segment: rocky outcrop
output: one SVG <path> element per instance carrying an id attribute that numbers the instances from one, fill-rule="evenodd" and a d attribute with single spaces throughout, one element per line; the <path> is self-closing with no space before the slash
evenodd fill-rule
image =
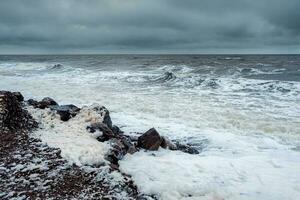
<path id="1" fill-rule="evenodd" d="M 89 126 L 87 126 L 87 130 L 91 133 L 93 133 L 97 131 L 99 131 L 103 134 L 101 136 L 97 137 L 97 140 L 101 142 L 107 141 L 113 138 L 117 138 L 117 134 L 114 133 L 106 124 L 101 122 L 96 122 L 98 123 L 93 123 Z"/>
<path id="2" fill-rule="evenodd" d="M 39 108 L 43 109 L 45 108 L 49 108 L 47 107 L 58 105 L 56 101 L 55 102 L 52 98 L 48 97 L 46 97 L 42 99 L 39 103 Z"/>
<path id="3" fill-rule="evenodd" d="M 81 109 L 76 106 L 72 104 L 68 104 L 70 105 L 53 105 L 49 106 L 51 110 L 55 111 L 59 116 L 60 114 L 60 119 L 63 121 L 68 121 L 71 117 L 75 117 L 80 110 Z"/>
<path id="4" fill-rule="evenodd" d="M 24 101 L 24 97 L 23 96 L 20 92 L 13 92 L 12 94 L 16 97 L 19 102 L 20 102 Z"/>
<path id="5" fill-rule="evenodd" d="M 112 129 L 113 128 L 112 123 L 110 116 L 110 114 L 108 110 L 103 106 L 100 106 L 96 104 L 93 108 L 93 112 L 94 111 L 99 115 L 99 119 L 98 122 L 100 119 L 100 122 L 105 124 L 110 129 Z"/>
<path id="6" fill-rule="evenodd" d="M 186 153 L 193 154 L 199 154 L 199 151 L 196 149 L 188 145 L 181 144 L 178 142 L 176 142 L 176 149 L 174 150 L 178 150 Z"/>
<path id="7" fill-rule="evenodd" d="M 45 109 L 46 108 L 50 108 L 48 107 L 58 105 L 53 99 L 49 97 L 46 97 L 44 98 L 40 101 L 38 101 L 31 99 L 28 100 L 27 103 L 35 108 Z"/>
<path id="8" fill-rule="evenodd" d="M 13 93 L 6 91 L 0 91 L 0 133 L 3 133 L 8 130 L 30 130 L 33 128 L 37 127 L 37 124 L 29 114 L 26 110 L 22 109 L 22 106 L 20 102 L 22 98 L 21 97 L 23 96 L 17 93 Z"/>

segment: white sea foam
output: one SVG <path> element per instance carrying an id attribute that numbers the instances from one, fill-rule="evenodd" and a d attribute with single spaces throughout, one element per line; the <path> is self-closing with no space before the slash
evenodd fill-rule
<path id="1" fill-rule="evenodd" d="M 51 147 L 60 148 L 62 157 L 69 161 L 70 163 L 74 163 L 80 166 L 85 165 L 102 165 L 106 163 L 104 157 L 107 152 L 109 148 L 109 144 L 98 142 L 94 136 L 87 132 L 86 127 L 92 121 L 101 119 L 101 116 L 97 115 L 93 110 L 88 107 L 83 108 L 78 115 L 66 122 L 61 121 L 58 115 L 53 113 L 48 109 L 44 110 L 38 109 L 34 109 L 28 106 L 28 109 L 33 116 L 40 124 L 40 129 L 33 132 L 33 135 L 39 138 L 46 143 Z"/>
<path id="2" fill-rule="evenodd" d="M 300 196 L 299 155 L 292 152 L 284 153 L 279 150 L 272 151 L 250 152 L 246 155 L 242 155 L 236 154 L 224 156 L 224 154 L 199 156 L 195 155 L 190 155 L 180 152 L 171 152 L 167 150 L 161 150 L 155 153 L 149 152 L 140 152 L 133 155 L 127 155 L 124 161 L 121 161 L 121 170 L 130 173 L 142 192 L 149 194 L 157 194 L 162 200 L 185 199 L 248 199 L 262 199 L 267 200 L 296 199 Z"/>

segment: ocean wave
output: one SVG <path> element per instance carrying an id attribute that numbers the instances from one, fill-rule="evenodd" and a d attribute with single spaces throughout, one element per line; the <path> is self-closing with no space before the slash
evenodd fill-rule
<path id="1" fill-rule="evenodd" d="M 260 69 L 256 68 L 237 68 L 237 72 L 242 75 L 249 75 L 247 76 L 254 75 L 265 75 L 280 74 L 285 72 L 287 70 L 284 68 L 276 69 L 268 68 L 264 68 Z"/>
<path id="2" fill-rule="evenodd" d="M 64 66 L 61 64 L 55 64 L 46 68 L 48 69 L 46 70 L 59 70 L 64 69 Z"/>
<path id="3" fill-rule="evenodd" d="M 239 60 L 240 61 L 245 59 L 241 57 L 231 56 L 233 57 L 223 57 L 218 59 L 221 60 Z"/>
<path id="4" fill-rule="evenodd" d="M 175 74 L 171 72 L 165 72 L 163 75 L 157 78 L 156 78 L 153 80 L 152 81 L 156 83 L 162 83 L 167 82 L 173 80 L 177 79 L 176 78 Z"/>
<path id="5" fill-rule="evenodd" d="M 169 72 L 180 73 L 188 73 L 193 71 L 194 70 L 193 68 L 186 65 L 165 65 L 163 66 L 158 68 L 157 71 Z"/>

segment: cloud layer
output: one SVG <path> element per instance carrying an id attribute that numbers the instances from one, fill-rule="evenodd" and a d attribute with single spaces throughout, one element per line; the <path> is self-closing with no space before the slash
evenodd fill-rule
<path id="1" fill-rule="evenodd" d="M 262 0 L 258 1 L 248 0 L 160 0 L 67 0 L 63 1 L 57 0 L 11 0 L 7 1 L 0 1 L 0 53 L 300 53 L 300 0 Z"/>

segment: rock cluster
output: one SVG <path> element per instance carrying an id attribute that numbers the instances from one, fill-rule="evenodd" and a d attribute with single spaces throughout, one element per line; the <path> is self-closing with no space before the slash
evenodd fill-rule
<path id="1" fill-rule="evenodd" d="M 113 167 L 116 168 L 118 167 L 118 161 L 122 159 L 127 153 L 133 154 L 139 150 L 143 149 L 151 151 L 155 151 L 161 148 L 172 150 L 179 150 L 188 153 L 193 154 L 197 154 L 199 153 L 195 148 L 175 142 L 175 143 L 160 135 L 156 129 L 152 128 L 140 135 L 137 139 L 125 134 L 121 131 L 119 127 L 113 125 L 108 110 L 102 106 L 96 105 L 92 107 L 92 111 L 97 115 L 90 116 L 85 120 L 91 123 L 86 128 L 88 132 L 93 133 L 97 132 L 97 131 L 101 133 L 96 139 L 100 142 L 110 141 L 111 148 L 106 157 L 107 160 L 110 161 Z M 76 116 L 81 110 L 81 109 L 72 104 L 68 105 L 59 105 L 51 98 L 47 97 L 39 101 L 37 101 L 30 99 L 27 102 L 35 108 L 43 109 L 48 108 L 59 115 L 62 121 L 67 121 L 71 118 Z"/>
<path id="2" fill-rule="evenodd" d="M 71 117 L 75 117 L 76 115 L 80 110 L 79 108 L 72 104 L 66 105 L 58 105 L 58 103 L 51 98 L 50 97 L 46 97 L 39 101 L 38 101 L 31 99 L 28 100 L 27 103 L 35 108 L 43 109 L 48 108 L 49 108 L 54 111 L 56 111 L 56 113 L 60 115 L 62 121 L 68 121 Z"/>
<path id="3" fill-rule="evenodd" d="M 146 199 L 138 191 L 129 176 L 123 175 L 123 181 L 116 184 L 111 184 L 111 179 L 115 176 L 110 174 L 114 172 L 108 168 L 100 168 L 94 167 L 87 171 L 78 166 L 71 165 L 61 157 L 59 149 L 51 148 L 37 139 L 31 138 L 28 133 L 38 125 L 24 108 L 23 98 L 21 93 L 13 93 L 6 91 L 0 91 L 0 186 L 0 199 L 6 200 L 13 199 L 109 199 L 119 199 L 120 194 L 126 199 Z M 98 174 L 105 174 L 101 179 Z"/>
<path id="4" fill-rule="evenodd" d="M 62 121 L 66 121 L 78 115 L 86 120 L 90 124 L 86 128 L 89 133 L 99 133 L 97 139 L 100 142 L 109 142 L 111 146 L 110 151 L 106 154 L 106 159 L 111 163 L 110 166 L 112 170 L 118 170 L 118 161 L 122 159 L 127 153 L 132 154 L 142 149 L 151 151 L 155 151 L 161 148 L 173 150 L 179 150 L 187 153 L 194 154 L 200 153 L 197 150 L 189 146 L 168 140 L 166 137 L 161 136 L 155 128 L 150 129 L 136 138 L 125 134 L 121 130 L 121 129 L 113 124 L 108 111 L 105 107 L 97 105 L 88 108 L 90 112 L 85 112 L 87 108 L 86 107 L 80 108 L 72 104 L 66 105 L 59 105 L 56 101 L 49 97 L 47 97 L 39 101 L 31 99 L 25 102 L 21 92 L 16 92 L 0 91 L 0 133 L 2 142 L 0 142 L 0 147 L 1 153 L 0 159 L 4 159 L 8 162 L 7 156 L 12 149 L 24 142 L 24 149 L 27 145 L 32 143 L 34 148 L 36 141 L 31 141 L 27 134 L 20 134 L 23 132 L 28 132 L 37 127 L 38 125 L 27 111 L 22 107 L 26 104 L 32 106 L 36 109 L 46 109 L 59 115 Z M 54 152 L 55 159 L 61 160 L 59 151 L 53 149 L 48 151 Z M 137 195 L 138 193 L 133 183 L 129 187 L 133 191 L 132 195 Z M 73 172 L 79 173 L 80 175 L 85 177 L 90 175 L 83 175 L 79 168 L 74 168 Z M 44 150 L 37 150 L 40 154 L 44 154 Z M 59 161 L 58 163 L 65 165 L 65 162 Z M 77 178 L 71 176 L 72 180 Z M 45 156 L 47 157 L 48 153 L 46 151 Z"/>
<path id="5" fill-rule="evenodd" d="M 6 91 L 0 91 L 0 133 L 2 133 L 8 130 L 29 130 L 33 128 L 37 127 L 37 124 L 33 119 L 28 113 L 28 112 L 22 109 L 22 105 L 21 104 L 23 100 L 23 96 L 19 93 L 13 93 Z"/>
<path id="6" fill-rule="evenodd" d="M 92 111 L 97 114 L 87 117 L 86 121 L 91 122 L 86 128 L 88 132 L 93 133 L 97 132 L 97 131 L 101 133 L 96 139 L 100 142 L 110 141 L 111 148 L 106 157 L 107 160 L 111 162 L 111 163 L 114 168 L 118 168 L 118 161 L 122 159 L 127 153 L 133 154 L 141 149 L 152 151 L 157 151 L 160 147 L 171 150 L 179 150 L 187 153 L 194 154 L 200 153 L 195 149 L 189 146 L 181 144 L 177 142 L 173 142 L 169 140 L 165 137 L 161 136 L 155 128 L 152 128 L 140 135 L 137 139 L 125 134 L 121 131 L 119 127 L 113 125 L 108 110 L 102 106 L 96 105 L 92 107 Z M 57 113 L 62 121 L 67 121 L 71 118 L 76 116 L 80 111 L 81 109 L 72 104 L 68 105 L 58 105 L 52 98 L 46 97 L 40 101 L 36 101 L 31 99 L 27 101 L 29 105 L 31 105 L 35 108 L 43 109 L 48 108 L 53 111 Z"/>

